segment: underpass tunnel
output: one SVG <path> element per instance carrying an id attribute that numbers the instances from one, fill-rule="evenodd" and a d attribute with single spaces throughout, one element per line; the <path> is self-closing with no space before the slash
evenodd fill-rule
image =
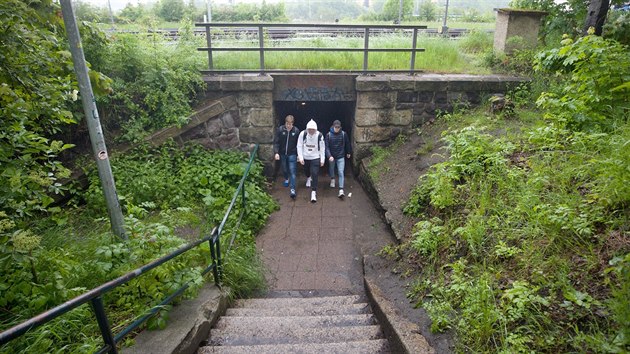
<path id="1" fill-rule="evenodd" d="M 285 117 L 290 114 L 294 116 L 295 120 L 294 125 L 301 131 L 305 129 L 309 120 L 312 119 L 317 123 L 318 129 L 324 136 L 330 129 L 335 119 L 341 121 L 342 130 L 346 133 L 351 144 L 353 140 L 352 139 L 355 107 L 356 101 L 274 101 L 274 107 L 276 128 L 284 123 Z M 325 166 L 320 169 L 320 175 L 324 176 L 328 176 L 328 162 L 327 160 Z M 352 173 L 352 163 L 349 161 L 346 162 L 345 175 Z M 303 174 L 301 166 L 298 166 L 298 176 Z M 278 166 L 276 166 L 276 173 L 278 173 Z"/>
<path id="2" fill-rule="evenodd" d="M 275 101 L 274 104 L 274 109 L 276 117 L 276 127 L 283 124 L 286 116 L 290 114 L 295 117 L 295 126 L 301 131 L 305 129 L 309 120 L 312 119 L 317 123 L 319 131 L 323 134 L 328 132 L 334 120 L 340 120 L 342 127 L 352 142 L 352 128 L 354 119 L 355 101 Z"/>

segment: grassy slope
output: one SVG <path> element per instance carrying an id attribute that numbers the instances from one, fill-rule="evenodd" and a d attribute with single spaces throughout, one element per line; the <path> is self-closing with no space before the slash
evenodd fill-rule
<path id="1" fill-rule="evenodd" d="M 406 254 L 407 274 L 415 274 L 409 295 L 432 316 L 434 332 L 454 328 L 458 339 L 457 351 L 486 352 L 518 352 L 531 350 L 544 352 L 591 351 L 613 350 L 628 323 L 628 261 L 621 258 L 629 252 L 628 229 L 629 213 L 627 201 L 609 203 L 601 193 L 605 190 L 623 192 L 615 183 L 630 184 L 630 176 L 616 171 L 612 162 L 630 164 L 630 153 L 625 145 L 630 138 L 630 125 L 626 123 L 613 133 L 598 136 L 578 135 L 563 141 L 551 135 L 538 111 L 517 111 L 517 118 L 501 119 L 480 111 L 443 116 L 452 132 L 444 137 L 450 146 L 450 160 L 437 166 L 420 182 L 407 207 L 407 212 L 422 219 L 399 251 Z"/>

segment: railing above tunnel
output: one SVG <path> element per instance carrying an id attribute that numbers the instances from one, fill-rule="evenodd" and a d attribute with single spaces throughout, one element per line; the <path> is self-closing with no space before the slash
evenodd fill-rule
<path id="1" fill-rule="evenodd" d="M 417 39 L 419 31 L 425 30 L 428 26 L 396 25 L 351 25 L 329 24 L 283 24 L 261 23 L 195 23 L 199 27 L 205 27 L 207 47 L 198 48 L 199 51 L 206 51 L 208 55 L 208 70 L 200 70 L 205 74 L 256 73 L 263 75 L 269 73 L 354 73 L 361 74 L 392 73 L 408 73 L 412 75 L 420 71 L 415 68 L 416 53 L 426 51 L 422 48 L 417 48 Z M 324 70 L 302 69 L 267 69 L 264 54 L 268 52 L 363 52 L 363 62 L 362 69 L 356 70 L 328 69 Z M 289 38 L 301 33 L 313 36 L 332 36 L 363 37 L 363 48 L 351 48 L 312 46 L 314 47 L 291 47 L 267 46 L 271 43 L 266 41 L 266 37 L 271 40 L 282 38 Z M 235 69 L 227 70 L 215 68 L 213 54 L 214 52 L 250 52 L 257 51 L 259 55 L 259 69 Z M 410 53 L 410 63 L 408 69 L 379 70 L 369 70 L 369 54 L 374 52 L 387 53 Z M 234 34 L 239 33 L 257 36 L 259 46 L 253 47 L 214 47 L 212 40 L 213 31 Z M 370 46 L 370 35 L 380 35 L 389 33 L 404 33 L 410 35 L 410 48 L 374 48 Z"/>

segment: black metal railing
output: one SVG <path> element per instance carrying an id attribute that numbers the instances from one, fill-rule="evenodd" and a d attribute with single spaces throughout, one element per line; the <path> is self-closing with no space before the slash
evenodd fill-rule
<path id="1" fill-rule="evenodd" d="M 427 28 L 427 26 L 397 25 L 350 25 L 328 24 L 280 24 L 262 23 L 258 24 L 212 23 L 195 23 L 199 27 L 205 27 L 207 47 L 198 48 L 199 51 L 208 51 L 208 70 L 201 70 L 203 74 L 240 73 L 254 72 L 263 75 L 270 72 L 283 73 L 327 72 L 336 73 L 360 73 L 364 74 L 375 73 L 408 73 L 413 74 L 418 71 L 415 67 L 416 53 L 426 51 L 422 48 L 417 48 L 417 42 L 418 32 Z M 266 52 L 363 52 L 363 65 L 362 70 L 320 70 L 298 69 L 266 69 L 265 56 Z M 298 33 L 300 29 L 317 30 L 321 33 L 330 34 L 337 30 L 341 33 L 351 33 L 355 36 L 362 36 L 364 40 L 363 48 L 300 47 L 269 47 L 265 45 L 265 33 L 277 28 L 289 29 L 286 33 Z M 214 68 L 213 52 L 229 52 L 257 51 L 259 55 L 259 70 L 238 69 L 232 70 L 220 70 Z M 226 31 L 231 28 L 238 28 L 243 32 L 257 35 L 258 41 L 258 47 L 214 47 L 212 41 L 212 29 Z M 368 70 L 369 54 L 374 52 L 402 52 L 411 54 L 409 69 L 391 70 Z M 370 32 L 378 34 L 400 32 L 400 31 L 412 33 L 411 48 L 370 48 Z"/>
<path id="2" fill-rule="evenodd" d="M 96 353 L 117 353 L 116 344 L 122 340 L 125 336 L 137 328 L 190 287 L 190 282 L 188 282 L 168 296 L 162 301 L 117 334 L 113 335 L 105 310 L 102 298 L 104 294 L 125 283 L 204 243 L 209 242 L 211 258 L 211 264 L 202 271 L 202 276 L 212 270 L 215 284 L 220 288 L 221 284 L 223 258 L 221 252 L 220 241 L 223 229 L 239 196 L 241 196 L 241 212 L 230 241 L 230 249 L 245 212 L 246 207 L 245 192 L 245 183 L 259 147 L 257 144 L 251 154 L 249 162 L 220 225 L 212 229 L 211 235 L 184 246 L 171 253 L 91 290 L 32 318 L 0 333 L 0 345 L 3 345 L 27 332 L 52 320 L 88 302 L 92 305 L 99 328 L 105 345 Z"/>

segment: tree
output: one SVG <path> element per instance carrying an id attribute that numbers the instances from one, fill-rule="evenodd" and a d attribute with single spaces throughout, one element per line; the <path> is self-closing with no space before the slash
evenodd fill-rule
<path id="1" fill-rule="evenodd" d="M 434 21 L 437 15 L 437 7 L 434 3 L 429 0 L 424 0 L 420 6 L 420 11 L 419 18 L 428 21 Z"/>
<path id="2" fill-rule="evenodd" d="M 389 21 L 397 21 L 399 16 L 400 0 L 387 0 L 384 5 L 381 15 L 382 20 Z M 402 13 L 401 20 L 405 20 L 411 15 L 413 7 L 413 0 L 403 0 Z"/>
<path id="3" fill-rule="evenodd" d="M 159 8 L 158 13 L 159 17 L 160 17 L 166 21 L 176 22 L 181 20 L 184 16 L 186 6 L 185 5 L 183 0 L 161 0 L 159 4 Z"/>
<path id="4" fill-rule="evenodd" d="M 139 20 L 146 12 L 145 7 L 139 3 L 135 5 L 128 3 L 121 11 L 118 16 L 123 20 L 130 22 L 135 22 Z"/>
<path id="5" fill-rule="evenodd" d="M 77 19 L 82 21 L 97 22 L 103 22 L 109 20 L 109 13 L 107 9 L 103 7 L 99 7 L 91 4 L 84 1 L 76 1 L 73 6 Z"/>
<path id="6" fill-rule="evenodd" d="M 594 34 L 601 35 L 602 31 L 610 4 L 610 0 L 590 0 L 588 6 L 586 18 L 582 32 L 583 35 L 587 35 L 590 27 L 592 27 L 595 29 Z"/>

